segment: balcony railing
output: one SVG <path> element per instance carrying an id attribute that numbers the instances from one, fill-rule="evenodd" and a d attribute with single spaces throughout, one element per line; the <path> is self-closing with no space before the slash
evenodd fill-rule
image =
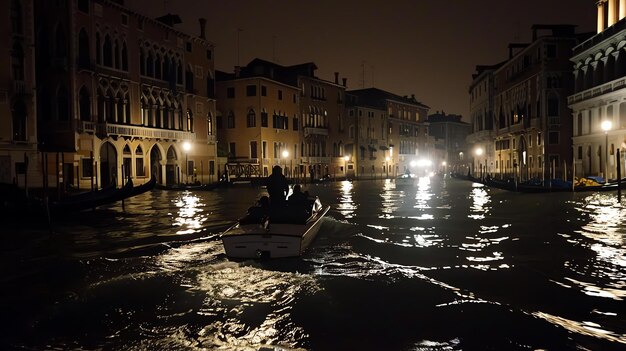
<path id="1" fill-rule="evenodd" d="M 304 136 L 307 137 L 311 135 L 321 135 L 328 136 L 329 134 L 328 129 L 326 128 L 321 128 L 305 127 L 304 130 Z"/>
<path id="2" fill-rule="evenodd" d="M 594 97 L 624 88 L 626 85 L 626 76 L 618 79 L 583 91 L 577 93 L 568 97 L 568 105 L 583 101 Z"/>
<path id="3" fill-rule="evenodd" d="M 302 157 L 301 159 L 301 163 L 306 164 L 330 164 L 330 157 Z"/>
<path id="4" fill-rule="evenodd" d="M 123 125 L 108 123 L 107 122 L 103 123 L 83 122 L 83 131 L 94 131 L 99 135 L 104 135 L 108 136 L 113 135 L 135 138 L 169 139 L 170 140 L 196 140 L 196 134 L 192 132 L 173 130 L 161 129 L 148 127 L 128 125 Z"/>

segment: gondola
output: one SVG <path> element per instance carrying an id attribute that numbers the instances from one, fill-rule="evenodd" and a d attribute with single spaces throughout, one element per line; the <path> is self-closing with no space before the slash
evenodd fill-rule
<path id="1" fill-rule="evenodd" d="M 152 177 L 149 181 L 143 184 L 136 186 L 133 187 L 131 192 L 128 197 L 131 197 L 142 194 L 153 189 L 155 189 L 154 188 L 156 184 L 156 177 Z"/>
<path id="2" fill-rule="evenodd" d="M 85 193 L 68 197 L 61 200 L 50 203 L 50 212 L 55 215 L 60 215 L 91 209 L 108 204 L 123 200 L 131 196 L 133 189 L 133 182 L 129 179 L 125 185 L 121 188 L 108 188 L 98 191 Z"/>

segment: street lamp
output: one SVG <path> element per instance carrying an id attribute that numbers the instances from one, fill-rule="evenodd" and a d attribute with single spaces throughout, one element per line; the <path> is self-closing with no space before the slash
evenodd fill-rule
<path id="1" fill-rule="evenodd" d="M 611 130 L 612 126 L 612 122 L 610 120 L 606 120 L 601 123 L 601 127 L 603 131 L 604 129 L 605 135 L 605 169 L 604 173 L 605 181 L 608 181 L 608 131 Z"/>
<path id="2" fill-rule="evenodd" d="M 446 173 L 446 169 L 447 163 L 446 161 L 442 161 L 442 169 L 444 176 Z"/>
<path id="3" fill-rule="evenodd" d="M 483 178 L 483 169 L 481 164 L 480 163 L 480 159 L 479 159 L 483 154 L 484 150 L 480 147 L 478 147 L 475 151 L 475 153 L 478 158 L 481 174 L 481 178 Z"/>
<path id="4" fill-rule="evenodd" d="M 344 158 L 344 172 L 346 181 L 348 179 L 347 174 L 347 162 L 349 161 L 350 157 L 349 155 L 345 155 Z"/>
<path id="5" fill-rule="evenodd" d="M 189 175 L 188 156 L 188 152 L 191 148 L 191 144 L 187 141 L 186 140 L 183 144 L 183 148 L 185 152 L 185 162 L 186 168 L 185 166 L 186 172 L 186 183 L 188 183 L 189 179 Z"/>
<path id="6" fill-rule="evenodd" d="M 286 160 L 289 155 L 289 151 L 286 149 L 282 151 L 282 155 L 285 165 L 285 170 L 286 168 Z M 285 173 L 287 173 L 286 171 Z"/>
<path id="7" fill-rule="evenodd" d="M 385 159 L 386 163 L 385 166 L 386 174 L 386 178 L 388 178 L 388 170 L 390 158 L 388 155 Z"/>

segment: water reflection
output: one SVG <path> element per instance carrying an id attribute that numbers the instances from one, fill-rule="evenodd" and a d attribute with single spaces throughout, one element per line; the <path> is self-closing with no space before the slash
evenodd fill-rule
<path id="1" fill-rule="evenodd" d="M 354 186 L 352 182 L 346 180 L 346 181 L 341 182 L 340 195 L 339 201 L 338 210 L 346 219 L 354 218 L 354 213 L 358 206 L 354 202 L 352 192 Z"/>
<path id="2" fill-rule="evenodd" d="M 471 212 L 468 216 L 469 218 L 474 219 L 480 220 L 485 218 L 485 215 L 489 212 L 490 208 L 488 205 L 491 201 L 490 196 L 482 184 L 474 183 L 472 190 L 470 194 L 470 199 L 472 200 L 472 204 L 470 208 Z"/>
<path id="3" fill-rule="evenodd" d="M 260 347 L 280 346 L 294 349 L 308 336 L 302 327 L 293 322 L 291 312 L 300 294 L 313 295 L 321 289 L 313 276 L 294 273 L 271 271 L 258 266 L 241 265 L 234 263 L 225 263 L 210 268 L 198 275 L 196 284 L 193 289 L 206 295 L 202 308 L 197 313 L 202 316 L 217 317 L 214 322 L 204 327 L 198 334 L 198 341 L 205 347 L 245 350 L 250 349 L 256 350 Z"/>
<path id="4" fill-rule="evenodd" d="M 615 194 L 598 193 L 586 197 L 577 207 L 580 215 L 589 218 L 588 222 L 581 227 L 576 236 L 571 235 L 567 238 L 574 243 L 587 248 L 596 255 L 588 261 L 574 260 L 566 262 L 565 266 L 572 270 L 577 275 L 573 277 L 566 277 L 566 279 L 584 293 L 591 296 L 622 300 L 626 298 L 626 247 L 624 237 L 626 233 L 622 225 L 626 219 L 626 209 L 617 200 Z"/>
<path id="5" fill-rule="evenodd" d="M 181 228 L 175 233 L 180 234 L 188 234 L 196 232 L 201 228 L 203 223 L 207 220 L 206 214 L 204 214 L 202 208 L 204 205 L 198 196 L 188 191 L 186 191 L 173 201 L 178 211 L 176 216 L 175 216 L 173 225 Z"/>

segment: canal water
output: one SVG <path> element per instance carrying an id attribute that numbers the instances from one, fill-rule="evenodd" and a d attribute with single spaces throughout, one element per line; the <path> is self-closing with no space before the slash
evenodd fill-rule
<path id="1" fill-rule="evenodd" d="M 626 350 L 626 199 L 619 204 L 615 193 L 518 194 L 487 188 L 466 181 L 436 178 L 422 178 L 413 186 L 400 186 L 391 181 L 358 181 L 309 185 L 304 188 L 332 207 L 316 240 L 302 258 L 262 261 L 231 261 L 225 256 L 219 235 L 252 205 L 263 189 L 244 186 L 208 192 L 179 192 L 155 190 L 127 201 L 124 210 L 118 205 L 53 222 L 51 234 L 46 223 L 31 219 L 16 219 L 2 226 L 1 240 L 2 326 L 0 349 L 43 350 L 546 350 Z"/>

